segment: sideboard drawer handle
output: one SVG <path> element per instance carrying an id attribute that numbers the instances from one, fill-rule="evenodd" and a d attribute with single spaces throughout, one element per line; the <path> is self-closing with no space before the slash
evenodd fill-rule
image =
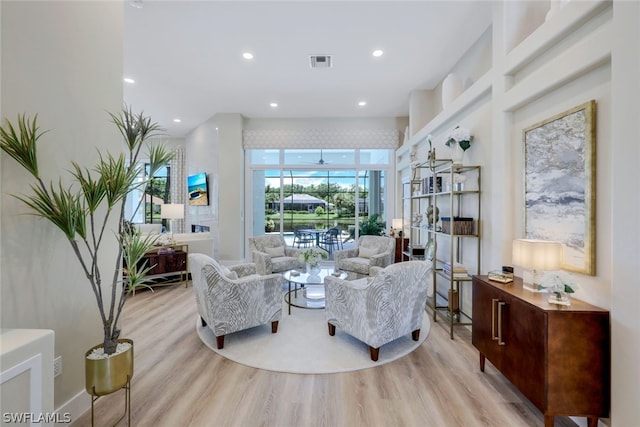
<path id="1" fill-rule="evenodd" d="M 499 302 L 498 305 L 497 321 L 498 323 L 497 330 L 498 328 L 498 345 L 504 345 L 506 344 L 504 340 L 503 341 L 502 328 L 502 308 L 507 304 L 504 302 Z"/>
<path id="2" fill-rule="evenodd" d="M 498 340 L 498 337 L 496 333 L 496 321 L 497 303 L 500 301 L 497 299 L 492 299 L 492 308 L 491 312 L 492 320 L 491 319 L 492 340 Z"/>

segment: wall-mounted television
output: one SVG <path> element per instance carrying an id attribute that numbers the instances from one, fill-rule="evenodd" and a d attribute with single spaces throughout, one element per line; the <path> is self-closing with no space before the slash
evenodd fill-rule
<path id="1" fill-rule="evenodd" d="M 188 199 L 189 205 L 200 206 L 204 206 L 209 204 L 208 191 L 207 177 L 205 172 L 200 173 L 188 176 L 187 181 Z"/>

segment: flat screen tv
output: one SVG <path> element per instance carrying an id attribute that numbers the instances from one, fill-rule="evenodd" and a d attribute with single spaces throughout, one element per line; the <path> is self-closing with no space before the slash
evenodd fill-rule
<path id="1" fill-rule="evenodd" d="M 208 186 L 206 173 L 203 172 L 189 176 L 188 176 L 187 180 L 188 200 L 190 205 L 200 206 L 204 206 L 209 204 L 208 195 Z"/>

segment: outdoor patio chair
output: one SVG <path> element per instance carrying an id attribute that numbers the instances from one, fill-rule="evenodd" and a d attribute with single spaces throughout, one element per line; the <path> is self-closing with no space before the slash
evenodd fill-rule
<path id="1" fill-rule="evenodd" d="M 301 247 L 306 248 L 315 245 L 315 237 L 310 233 L 302 231 L 305 227 L 298 227 L 294 229 L 294 237 L 292 247 L 301 248 Z"/>
<path id="2" fill-rule="evenodd" d="M 319 245 L 322 248 L 326 250 L 330 253 L 332 253 L 334 249 L 338 250 L 342 248 L 341 232 L 341 227 L 337 226 L 328 230 L 324 234 L 320 236 Z"/>

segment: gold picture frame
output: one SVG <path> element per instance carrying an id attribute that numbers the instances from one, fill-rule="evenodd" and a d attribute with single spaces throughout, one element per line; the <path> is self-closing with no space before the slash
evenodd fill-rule
<path id="1" fill-rule="evenodd" d="M 596 101 L 592 100 L 529 127 L 523 130 L 525 175 L 524 179 L 525 225 L 525 234 L 528 238 L 562 242 L 564 251 L 563 269 L 595 276 L 595 247 L 596 147 Z"/>

